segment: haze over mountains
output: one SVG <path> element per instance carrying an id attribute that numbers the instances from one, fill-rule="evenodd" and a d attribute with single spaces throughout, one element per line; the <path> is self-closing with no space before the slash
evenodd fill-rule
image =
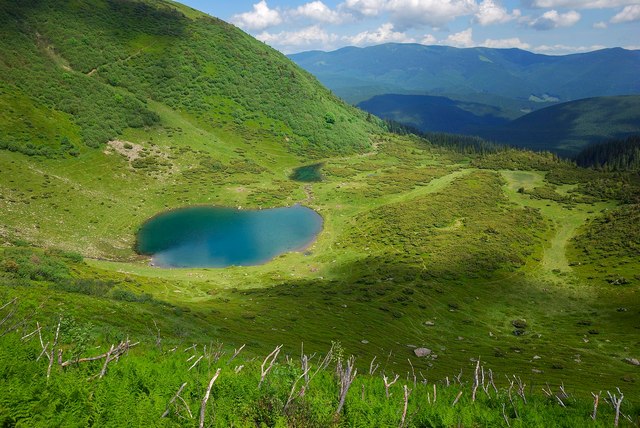
<path id="1" fill-rule="evenodd" d="M 506 126 L 510 121 L 531 112 L 557 104 L 586 98 L 636 94 L 640 93 L 640 80 L 637 75 L 640 65 L 640 51 L 616 48 L 562 56 L 541 55 L 518 49 L 460 48 L 411 44 L 384 44 L 365 48 L 348 47 L 331 52 L 312 51 L 291 55 L 292 59 L 347 101 L 381 117 L 405 123 L 424 131 L 434 131 L 477 134 L 507 143 L 515 141 L 511 134 L 524 123 L 535 122 L 537 116 Z M 555 149 L 566 154 L 572 153 L 581 146 L 602 138 L 617 137 L 640 131 L 640 113 L 635 102 L 615 105 L 619 99 L 612 98 L 607 103 L 609 116 L 614 113 L 625 117 L 622 130 L 609 125 L 605 129 L 582 136 L 582 131 L 567 129 L 553 135 L 554 140 L 545 145 L 518 144 L 533 148 Z M 544 136 L 531 136 L 531 131 L 537 129 L 536 125 L 523 131 L 531 139 L 540 140 Z M 568 134 L 573 134 L 574 142 L 568 142 L 561 139 Z M 543 117 L 554 116 L 558 110 L 552 110 Z M 592 112 L 590 120 L 597 109 L 584 107 Z M 603 117 L 596 120 L 604 123 L 607 119 Z"/>

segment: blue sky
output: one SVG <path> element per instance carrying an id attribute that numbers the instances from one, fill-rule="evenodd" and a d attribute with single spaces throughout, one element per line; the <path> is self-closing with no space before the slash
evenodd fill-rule
<path id="1" fill-rule="evenodd" d="M 484 46 L 502 48 L 516 47 L 536 52 L 554 55 L 590 51 L 607 47 L 624 47 L 630 49 L 640 49 L 640 0 L 308 0 L 304 1 L 284 0 L 179 0 L 183 3 L 234 24 L 273 47 L 287 54 L 314 49 L 332 50 L 345 46 L 365 46 L 389 42 L 412 42 L 426 44 L 441 44 L 460 47 Z"/>

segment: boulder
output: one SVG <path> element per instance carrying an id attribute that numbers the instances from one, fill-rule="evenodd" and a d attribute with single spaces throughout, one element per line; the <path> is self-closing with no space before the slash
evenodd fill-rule
<path id="1" fill-rule="evenodd" d="M 433 351 L 427 348 L 417 348 L 413 350 L 415 351 L 414 352 L 417 357 L 424 357 L 429 356 L 432 352 Z"/>
<path id="2" fill-rule="evenodd" d="M 640 360 L 639 360 L 635 358 L 625 358 L 623 361 L 629 364 L 636 366 L 640 366 Z"/>

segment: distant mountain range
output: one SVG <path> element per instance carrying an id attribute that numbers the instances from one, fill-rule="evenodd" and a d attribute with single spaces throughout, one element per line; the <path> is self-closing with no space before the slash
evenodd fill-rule
<path id="1" fill-rule="evenodd" d="M 515 100 L 524 109 L 552 102 L 563 102 L 589 97 L 640 93 L 640 80 L 637 75 L 640 68 L 640 51 L 619 48 L 605 49 L 587 53 L 558 56 L 541 55 L 518 49 L 465 48 L 392 43 L 363 48 L 349 47 L 330 52 L 312 51 L 289 55 L 297 64 L 313 74 L 324 84 L 348 102 L 357 103 L 378 95 L 392 93 L 401 94 L 439 95 L 455 99 L 503 106 L 513 109 Z"/>
<path id="2" fill-rule="evenodd" d="M 619 138 L 640 131 L 640 112 L 638 98 L 616 96 L 640 94 L 640 51 L 615 48 L 562 56 L 541 55 L 518 49 L 469 48 L 464 49 L 442 46 L 427 46 L 415 44 L 384 44 L 365 48 L 348 47 L 331 52 L 312 51 L 295 54 L 290 57 L 344 99 L 375 115 L 412 126 L 423 131 L 447 132 L 479 135 L 497 141 L 537 149 L 552 150 L 565 155 L 573 155 L 589 143 L 608 138 Z"/>

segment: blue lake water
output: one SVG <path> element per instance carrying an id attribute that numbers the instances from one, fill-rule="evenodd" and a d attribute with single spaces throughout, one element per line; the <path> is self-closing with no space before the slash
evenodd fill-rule
<path id="1" fill-rule="evenodd" d="M 258 265 L 266 262 L 281 254 L 302 249 L 311 244 L 322 229 L 323 219 L 316 211 L 296 204 L 295 206 L 261 210 L 244 210 L 222 207 L 192 207 L 175 210 L 163 213 L 147 221 L 138 232 L 137 241 L 137 251 L 141 254 L 152 255 L 154 265 L 162 267 L 217 267 Z"/>

